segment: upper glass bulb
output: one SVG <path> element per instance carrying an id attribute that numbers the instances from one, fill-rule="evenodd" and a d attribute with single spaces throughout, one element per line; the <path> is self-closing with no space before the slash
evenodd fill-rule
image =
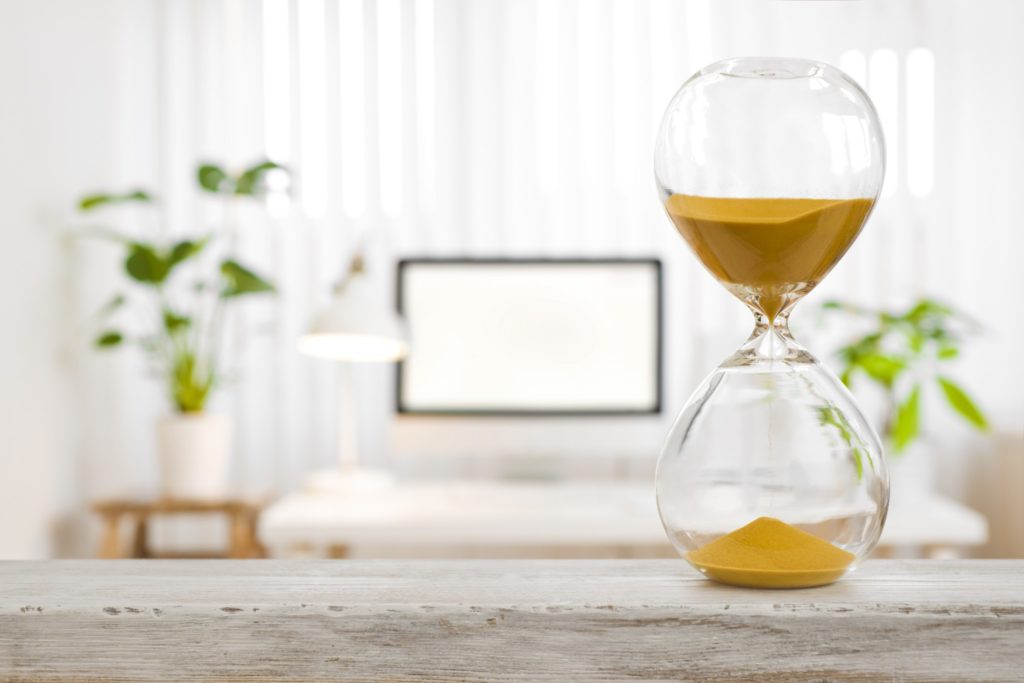
<path id="1" fill-rule="evenodd" d="M 800 59 L 742 58 L 713 63 L 692 77 L 671 100 L 662 122 L 655 153 L 655 173 L 665 208 L 675 227 L 710 273 L 756 314 L 752 337 L 699 386 L 675 423 L 659 461 L 657 487 L 659 510 L 671 542 L 693 565 L 711 578 L 729 583 L 766 587 L 810 586 L 834 581 L 871 550 L 880 535 L 888 504 L 888 479 L 879 439 L 838 379 L 791 338 L 787 319 L 795 303 L 823 279 L 857 238 L 876 201 L 884 177 L 884 145 L 877 113 L 864 91 L 835 67 Z"/>
<path id="2" fill-rule="evenodd" d="M 826 64 L 797 59 L 739 58 L 711 64 L 687 81 L 670 102 L 661 125 L 655 152 L 655 176 L 671 219 L 707 268 L 729 289 L 749 305 L 774 319 L 822 279 L 855 240 L 882 186 L 885 154 L 881 128 L 875 109 L 862 89 L 844 73 Z M 771 227 L 762 231 L 751 220 L 760 218 Z"/>

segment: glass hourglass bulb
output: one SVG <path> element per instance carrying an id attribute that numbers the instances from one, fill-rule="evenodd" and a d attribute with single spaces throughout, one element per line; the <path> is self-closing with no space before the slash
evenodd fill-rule
<path id="1" fill-rule="evenodd" d="M 655 150 L 655 173 L 662 201 L 674 226 L 707 270 L 754 312 L 755 326 L 749 340 L 699 385 L 672 427 L 659 460 L 656 481 L 659 513 L 670 540 L 689 563 L 710 578 L 724 583 L 760 587 L 805 587 L 834 582 L 871 551 L 881 532 L 888 506 L 888 476 L 879 439 L 839 379 L 792 338 L 787 322 L 795 304 L 824 278 L 858 236 L 880 191 L 884 173 L 884 143 L 876 111 L 864 91 L 837 68 L 803 59 L 738 58 L 710 64 L 687 81 L 670 102 L 661 125 Z"/>

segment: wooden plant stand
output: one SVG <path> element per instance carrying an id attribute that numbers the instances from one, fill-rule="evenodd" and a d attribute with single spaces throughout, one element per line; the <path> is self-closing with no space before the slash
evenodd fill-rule
<path id="1" fill-rule="evenodd" d="M 229 499 L 209 501 L 197 501 L 161 499 L 155 501 L 111 500 L 93 504 L 93 510 L 103 518 L 104 529 L 98 555 L 102 559 L 135 558 L 219 558 L 244 559 L 265 557 L 266 553 L 257 536 L 258 518 L 266 502 L 261 499 Z M 227 517 L 229 528 L 229 540 L 227 553 L 193 552 L 158 553 L 151 550 L 149 543 L 149 521 L 154 516 L 187 515 L 205 514 L 222 515 Z M 131 542 L 124 544 L 122 534 L 122 524 L 126 518 L 132 522 Z"/>

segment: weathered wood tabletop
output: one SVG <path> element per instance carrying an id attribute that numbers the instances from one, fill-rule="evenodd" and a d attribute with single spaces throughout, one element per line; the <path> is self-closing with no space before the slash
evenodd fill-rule
<path id="1" fill-rule="evenodd" d="M 380 680 L 465 681 L 687 680 L 698 681 L 1024 681 L 1024 561 L 872 561 L 834 586 L 794 591 L 765 591 L 730 588 L 703 581 L 680 561 L 164 561 L 0 562 L 0 681 L 375 681 Z"/>

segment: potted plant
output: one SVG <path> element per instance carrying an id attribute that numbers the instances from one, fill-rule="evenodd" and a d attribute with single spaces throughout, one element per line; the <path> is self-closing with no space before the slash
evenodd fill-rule
<path id="1" fill-rule="evenodd" d="M 986 431 L 989 426 L 985 415 L 963 387 L 946 372 L 945 367 L 959 355 L 965 338 L 977 330 L 977 325 L 962 313 L 942 303 L 924 297 L 903 311 L 876 310 L 837 301 L 829 301 L 822 305 L 823 312 L 832 315 L 841 314 L 867 326 L 863 334 L 839 349 L 837 353 L 841 363 L 840 379 L 852 390 L 858 378 L 864 378 L 880 390 L 883 400 L 880 434 L 895 462 L 894 479 L 908 488 L 921 490 L 930 486 L 931 468 L 927 454 L 913 448 L 924 434 L 921 423 L 923 397 L 930 389 L 937 392 L 952 411 L 977 430 Z M 914 459 L 913 467 L 900 465 Z M 911 477 L 907 471 L 917 468 Z"/>
<path id="2" fill-rule="evenodd" d="M 124 250 L 123 269 L 131 287 L 115 295 L 99 312 L 103 327 L 94 339 L 96 348 L 107 350 L 131 344 L 141 349 L 164 384 L 172 411 L 157 423 L 157 439 L 162 491 L 168 497 L 199 500 L 224 497 L 227 489 L 233 428 L 228 416 L 207 411 L 208 401 L 222 382 L 225 321 L 233 304 L 244 297 L 274 293 L 274 284 L 239 262 L 232 252 L 233 225 L 218 232 L 169 240 L 154 236 L 151 240 L 106 229 L 91 232 L 118 244 Z M 228 204 L 265 195 L 267 175 L 282 168 L 266 160 L 233 175 L 210 163 L 198 167 L 197 178 L 200 189 Z M 78 209 L 89 214 L 114 205 L 133 204 L 156 205 L 152 194 L 142 189 L 123 193 L 97 193 L 81 198 Z M 132 309 L 136 316 L 124 315 Z"/>

